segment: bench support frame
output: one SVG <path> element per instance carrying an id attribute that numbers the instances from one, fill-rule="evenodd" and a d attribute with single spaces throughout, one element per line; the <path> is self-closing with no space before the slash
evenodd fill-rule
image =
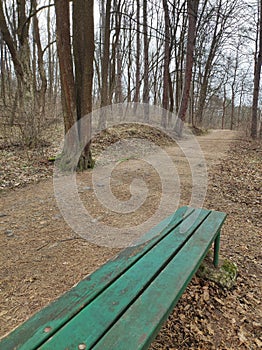
<path id="1" fill-rule="evenodd" d="M 219 231 L 216 238 L 214 242 L 214 257 L 213 262 L 215 267 L 217 268 L 219 264 L 219 258 L 220 242 L 220 231 Z"/>

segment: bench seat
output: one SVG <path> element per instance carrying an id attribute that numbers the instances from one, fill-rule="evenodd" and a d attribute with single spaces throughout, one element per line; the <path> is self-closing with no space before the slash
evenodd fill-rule
<path id="1" fill-rule="evenodd" d="M 158 333 L 160 328 L 171 312 L 194 275 L 214 241 L 214 265 L 218 266 L 220 231 L 226 217 L 225 213 L 203 209 L 195 209 L 188 207 L 182 207 L 146 234 L 138 245 L 123 250 L 116 258 L 111 260 L 86 278 L 58 299 L 36 314 L 16 329 L 0 342 L 0 350 L 21 349 L 25 350 L 36 349 L 52 350 L 59 349 L 117 349 L 130 350 L 147 349 Z"/>

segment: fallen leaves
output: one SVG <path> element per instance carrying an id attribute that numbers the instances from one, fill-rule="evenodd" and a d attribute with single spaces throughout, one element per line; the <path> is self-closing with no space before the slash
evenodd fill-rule
<path id="1" fill-rule="evenodd" d="M 223 211 L 229 213 L 221 237 L 221 249 L 223 256 L 237 263 L 239 270 L 236 287 L 229 291 L 218 287 L 215 283 L 194 277 L 150 349 L 209 350 L 254 350 L 262 348 L 261 327 L 261 290 L 260 286 L 261 268 L 261 177 L 262 173 L 261 143 L 244 140 L 232 146 L 225 160 L 212 168 L 209 173 L 209 186 L 205 203 L 205 207 Z M 29 186 L 16 192 L 16 198 L 0 212 L 1 223 L 9 233 L 14 233 L 14 237 L 9 239 L 6 234 L 1 235 L 3 254 L 1 269 L 1 314 L 1 327 L 2 333 L 7 331 L 65 291 L 115 253 L 96 246 L 89 245 L 72 237 L 72 233 L 60 217 L 52 201 L 48 183 L 42 184 L 36 189 Z M 1 161 L 4 165 L 0 174 L 4 189 L 19 186 L 50 176 L 52 172 L 52 166 L 42 161 L 52 149 L 45 150 L 45 155 L 25 152 L 16 148 L 1 151 Z M 91 191 L 91 187 L 87 186 L 82 191 Z M 109 143 L 113 135 L 107 135 Z M 216 149 L 220 147 L 218 142 Z"/>
<path id="2" fill-rule="evenodd" d="M 52 175 L 52 167 L 50 163 L 46 163 L 42 161 L 42 158 L 46 156 L 38 152 L 40 150 L 27 150 L 19 148 L 13 147 L 9 147 L 9 150 L 0 150 L 1 171 L 0 174 L 0 190 L 11 188 L 15 188 L 20 187 L 33 182 L 37 182 Z"/>
<path id="3" fill-rule="evenodd" d="M 257 263 L 261 259 L 262 175 L 262 143 L 257 141 L 243 140 L 232 146 L 225 160 L 212 168 L 209 174 L 209 187 L 205 207 L 227 212 L 229 215 L 224 226 L 221 238 L 221 245 L 222 255 L 236 263 L 239 269 L 236 286 L 231 290 L 226 291 L 218 287 L 212 282 L 194 279 L 191 283 L 175 308 L 167 323 L 162 329 L 156 340 L 149 349 L 153 350 L 174 348 L 178 350 L 187 349 L 255 350 L 262 348 L 261 303 L 262 298 L 260 284 L 258 276 L 261 276 L 261 264 Z"/>

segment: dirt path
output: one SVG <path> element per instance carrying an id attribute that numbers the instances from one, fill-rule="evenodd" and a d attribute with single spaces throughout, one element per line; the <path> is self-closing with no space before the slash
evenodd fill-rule
<path id="1" fill-rule="evenodd" d="M 2 196 L 2 206 L 0 210 L 0 222 L 1 226 L 0 239 L 1 250 L 0 265 L 1 284 L 0 289 L 0 337 L 74 285 L 85 276 L 118 252 L 118 249 L 103 247 L 89 242 L 78 235 L 66 224 L 57 206 L 54 196 L 52 178 L 34 185 L 29 185 L 24 188 L 5 192 Z M 220 341 L 216 347 L 210 345 L 213 337 L 217 338 L 214 329 L 219 328 L 219 335 L 223 334 L 228 342 L 232 338 L 224 318 L 221 324 L 215 324 L 220 321 L 215 317 L 210 319 L 203 312 L 202 318 L 210 321 L 203 321 L 203 327 L 207 327 L 209 334 L 201 338 L 203 331 L 196 320 L 192 319 L 193 325 L 191 329 L 186 323 L 188 318 L 179 319 L 180 328 L 173 329 L 169 321 L 165 329 L 161 332 L 159 340 L 154 343 L 153 349 L 175 348 L 175 344 L 181 344 L 176 348 L 206 349 L 257 349 L 256 345 L 247 347 L 245 343 L 246 335 L 242 331 L 242 342 L 236 342 L 236 346 L 227 347 Z M 161 190 L 158 174 L 136 159 L 126 159 L 118 163 L 119 167 L 112 183 L 112 193 L 121 200 L 128 200 L 130 195 L 129 189 L 133 172 L 149 184 L 148 196 L 150 200 L 146 201 L 136 219 L 142 222 L 158 207 Z M 239 135 L 235 132 L 229 131 L 214 131 L 204 136 L 196 137 L 204 154 L 208 170 L 212 173 L 212 169 L 216 167 Z M 87 172 L 78 176 L 78 187 L 81 199 L 89 208 L 94 216 L 94 221 L 112 222 L 116 226 L 124 226 L 134 219 L 133 214 L 119 215 L 105 212 L 97 201 L 92 186 L 91 172 Z M 181 181 L 179 206 L 189 203 L 192 190 L 192 170 L 183 154 L 178 147 L 167 147 L 166 151 L 176 163 L 178 174 Z M 208 312 L 220 313 L 216 305 L 220 306 L 226 313 L 224 306 L 228 304 L 223 299 L 224 291 L 220 292 L 212 285 L 207 282 L 200 283 L 196 278 L 191 284 L 188 292 L 184 294 L 180 305 L 186 304 L 199 296 L 204 283 L 204 288 L 210 288 L 210 308 L 206 307 Z M 208 192 L 206 203 L 211 208 L 216 207 Z M 241 316 L 241 310 L 237 313 L 232 309 L 233 319 Z M 194 341 L 186 338 L 194 331 Z M 258 327 L 258 321 L 253 321 L 254 327 Z M 194 166 L 203 167 L 198 161 Z M 224 252 L 230 254 L 230 250 L 224 249 Z M 180 316 L 175 315 L 176 322 Z M 230 295 L 231 299 L 238 296 Z M 243 315 L 242 323 L 246 322 Z M 174 335 L 179 330 L 180 335 Z M 180 330 L 185 328 L 182 335 Z M 142 174 L 146 169 L 146 176 Z M 224 239 L 225 244 L 228 237 Z"/>

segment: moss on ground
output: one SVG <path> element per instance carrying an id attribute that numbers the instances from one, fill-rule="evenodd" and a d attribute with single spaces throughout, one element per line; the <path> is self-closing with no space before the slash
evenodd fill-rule
<path id="1" fill-rule="evenodd" d="M 212 281 L 216 283 L 222 287 L 226 289 L 230 289 L 235 285 L 238 272 L 238 269 L 236 264 L 230 260 L 226 259 L 220 259 L 221 261 L 218 268 L 215 268 L 212 261 L 212 257 L 209 253 L 207 257 L 205 260 L 204 260 L 199 269 L 197 273 L 198 276 Z"/>

